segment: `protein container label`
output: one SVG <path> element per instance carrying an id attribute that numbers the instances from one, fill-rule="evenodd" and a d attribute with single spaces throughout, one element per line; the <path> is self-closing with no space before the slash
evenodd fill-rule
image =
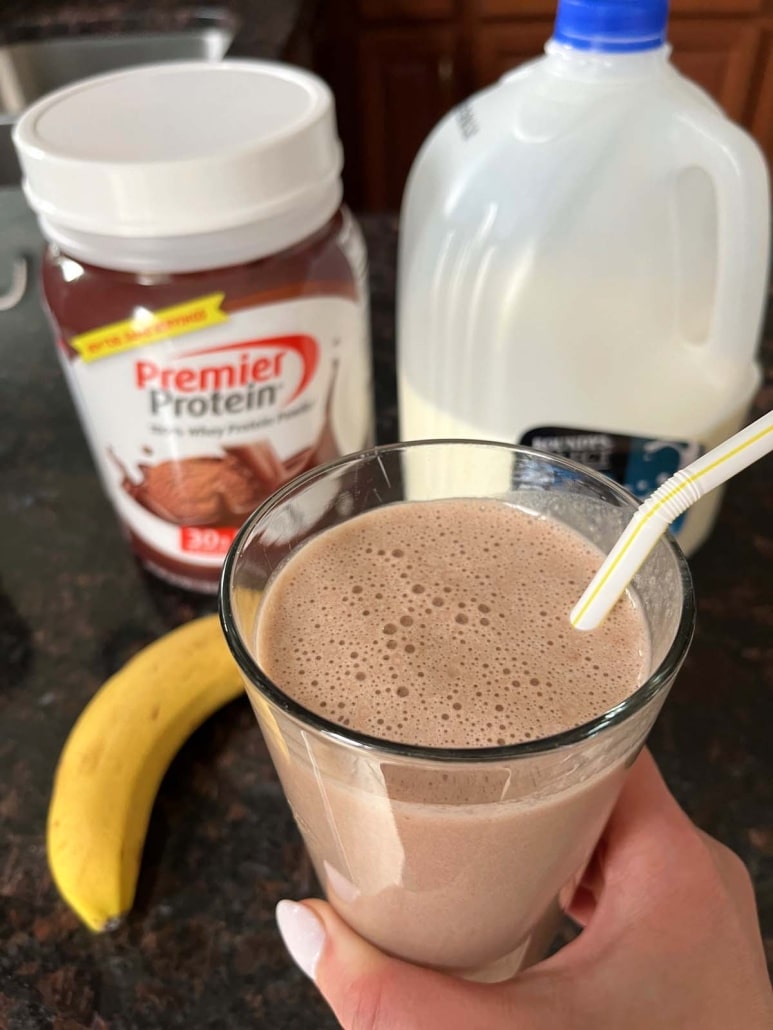
<path id="1" fill-rule="evenodd" d="M 520 443 L 541 451 L 574 460 L 606 475 L 625 487 L 639 499 L 644 499 L 677 471 L 700 457 L 704 449 L 697 443 L 664 439 L 632 436 L 564 427 L 549 426 L 535 428 L 522 435 Z M 677 530 L 682 523 L 683 515 L 672 524 L 672 529 Z"/>
<path id="2" fill-rule="evenodd" d="M 148 313 L 144 324 L 137 320 L 99 328 L 66 341 L 65 369 L 107 491 L 129 532 L 157 556 L 216 570 L 242 522 L 270 493 L 304 470 L 369 444 L 372 424 L 369 351 L 362 305 L 342 297 L 314 297 L 245 308 L 226 315 L 220 311 L 218 294 L 163 311 Z"/>

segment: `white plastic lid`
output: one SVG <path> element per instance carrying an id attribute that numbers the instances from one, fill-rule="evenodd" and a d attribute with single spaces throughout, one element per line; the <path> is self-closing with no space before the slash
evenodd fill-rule
<path id="1" fill-rule="evenodd" d="M 233 229 L 305 210 L 309 234 L 331 217 L 340 202 L 342 157 L 330 90 L 318 77 L 288 65 L 254 61 L 176 62 L 140 67 L 87 79 L 42 98 L 23 114 L 13 133 L 23 172 L 26 197 L 50 235 L 149 238 L 190 236 Z"/>

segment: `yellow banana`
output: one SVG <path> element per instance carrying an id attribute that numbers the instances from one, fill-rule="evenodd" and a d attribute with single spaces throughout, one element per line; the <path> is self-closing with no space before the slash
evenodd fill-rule
<path id="1" fill-rule="evenodd" d="M 47 834 L 48 861 L 55 882 L 64 899 L 93 931 L 108 930 L 118 924 L 133 902 L 143 847 L 154 799 L 169 763 L 189 735 L 215 710 L 242 692 L 242 679 L 226 646 L 215 614 L 191 621 L 146 647 L 100 688 L 73 726 L 58 763 L 48 815 Z"/>

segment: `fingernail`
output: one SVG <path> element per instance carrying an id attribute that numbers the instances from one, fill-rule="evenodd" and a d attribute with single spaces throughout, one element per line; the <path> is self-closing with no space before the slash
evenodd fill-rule
<path id="1" fill-rule="evenodd" d="M 323 925 L 311 909 L 304 905 L 290 900 L 281 900 L 276 907 L 276 918 L 279 930 L 286 947 L 296 964 L 310 979 L 314 980 L 316 969 L 325 941 L 325 933 Z"/>

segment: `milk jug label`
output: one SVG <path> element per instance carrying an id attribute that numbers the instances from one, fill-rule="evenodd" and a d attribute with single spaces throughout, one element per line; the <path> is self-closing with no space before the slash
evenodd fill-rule
<path id="1" fill-rule="evenodd" d="M 705 451 L 702 446 L 694 442 L 646 437 L 637 437 L 605 432 L 552 426 L 534 428 L 523 434 L 519 442 L 535 449 L 579 462 L 609 477 L 624 486 L 639 499 L 644 499 L 680 469 L 697 459 Z M 678 529 L 685 517 L 682 516 L 671 525 L 674 530 Z"/>

